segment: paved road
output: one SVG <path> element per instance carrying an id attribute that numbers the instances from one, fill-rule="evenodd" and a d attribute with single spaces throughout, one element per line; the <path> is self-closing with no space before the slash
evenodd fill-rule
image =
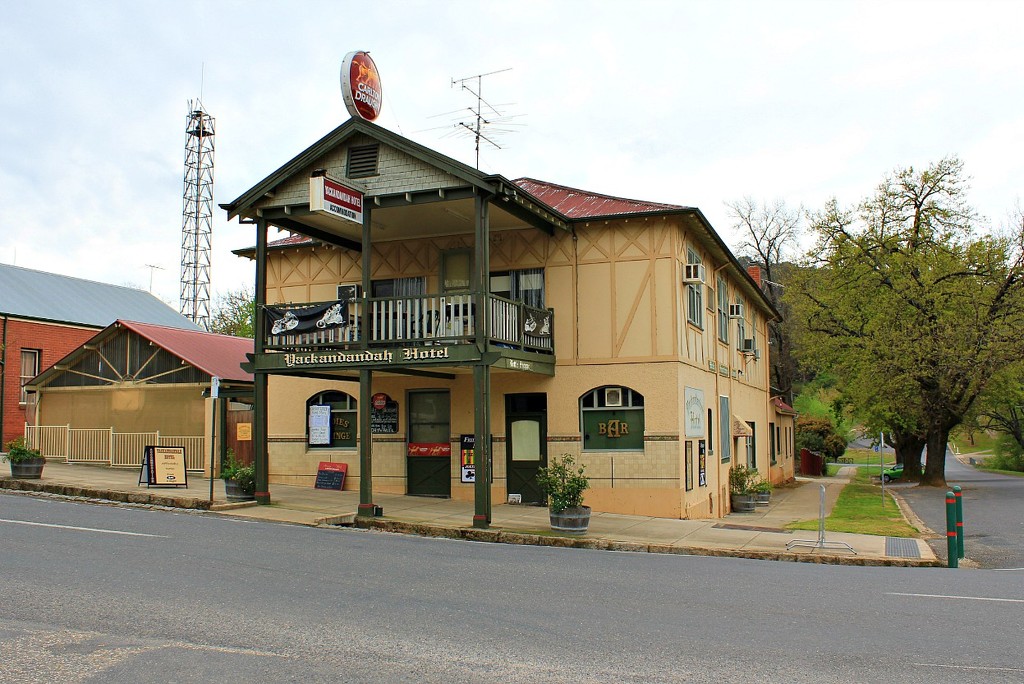
<path id="1" fill-rule="evenodd" d="M 206 514 L 188 514 L 86 505 L 0 493 L 0 682 L 575 682 L 931 682 L 948 677 L 963 682 L 1021 682 L 1024 673 L 1018 633 L 1024 618 L 1023 573 L 986 573 L 940 569 L 870 568 L 485 544 L 243 521 Z"/>
<path id="2" fill-rule="evenodd" d="M 1024 568 L 1024 478 L 990 473 L 962 464 L 950 453 L 946 455 L 946 478 L 949 486 L 960 485 L 963 491 L 965 557 L 984 568 L 995 569 Z M 935 532 L 941 534 L 942 538 L 929 540 L 930 545 L 943 560 L 947 559 L 945 532 L 945 488 L 892 485 L 897 488 L 917 515 Z"/>

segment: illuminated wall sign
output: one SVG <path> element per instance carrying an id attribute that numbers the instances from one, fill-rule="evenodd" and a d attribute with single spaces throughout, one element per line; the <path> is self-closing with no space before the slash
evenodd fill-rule
<path id="1" fill-rule="evenodd" d="M 343 99 L 349 114 L 353 117 L 361 118 L 371 122 L 377 119 L 380 113 L 382 104 L 382 93 L 379 73 L 369 53 L 362 51 L 347 53 L 342 63 L 340 76 Z"/>
<path id="2" fill-rule="evenodd" d="M 361 225 L 363 221 L 363 194 L 359 191 L 320 175 L 310 177 L 310 211 L 356 223 Z"/>

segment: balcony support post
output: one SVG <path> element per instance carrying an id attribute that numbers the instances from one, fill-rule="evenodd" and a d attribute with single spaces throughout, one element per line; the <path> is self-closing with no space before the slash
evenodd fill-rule
<path id="1" fill-rule="evenodd" d="M 268 376 L 265 372 L 255 371 L 254 376 L 254 435 L 255 498 L 258 504 L 266 505 L 272 503 L 269 489 L 268 418 L 267 404 L 268 398 Z M 256 219 L 257 233 L 255 294 L 254 353 L 256 359 L 265 353 L 266 341 L 266 318 L 265 314 L 267 281 L 266 274 L 267 260 L 268 222 L 262 217 Z"/>
<path id="2" fill-rule="evenodd" d="M 474 198 L 475 220 L 475 243 L 474 268 L 471 277 L 471 288 L 475 295 L 475 343 L 482 359 L 473 366 L 474 387 L 475 482 L 474 487 L 475 510 L 473 520 L 473 527 L 484 529 L 489 527 L 492 517 L 491 489 L 490 390 L 490 367 L 487 363 L 485 354 L 490 330 L 490 318 L 487 307 L 489 296 L 489 196 L 476 194 Z"/>

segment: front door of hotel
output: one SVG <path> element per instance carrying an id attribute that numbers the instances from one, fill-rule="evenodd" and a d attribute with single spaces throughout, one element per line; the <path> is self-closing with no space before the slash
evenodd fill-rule
<path id="1" fill-rule="evenodd" d="M 536 480 L 539 468 L 547 466 L 546 395 L 542 393 L 506 394 L 506 452 L 507 494 L 520 494 L 522 503 L 542 505 L 545 500 L 544 494 L 539 487 Z"/>
<path id="2" fill-rule="evenodd" d="M 450 397 L 448 390 L 429 390 L 425 391 L 411 391 L 408 396 L 409 415 L 408 420 L 407 469 L 407 494 L 417 496 L 450 497 L 451 491 Z"/>

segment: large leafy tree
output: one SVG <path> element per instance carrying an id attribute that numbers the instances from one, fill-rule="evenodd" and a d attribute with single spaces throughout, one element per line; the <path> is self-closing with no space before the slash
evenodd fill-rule
<path id="1" fill-rule="evenodd" d="M 254 338 L 255 310 L 255 303 L 253 287 L 243 287 L 236 290 L 231 290 L 217 298 L 211 317 L 210 332 L 240 337 Z"/>
<path id="2" fill-rule="evenodd" d="M 791 303 L 799 312 L 802 353 L 819 365 L 827 363 L 860 402 L 876 402 L 875 415 L 895 434 L 927 439 L 927 465 L 921 482 L 943 485 L 948 432 L 962 421 L 996 372 L 1024 354 L 1024 338 L 1019 332 L 1024 321 L 1024 264 L 1021 257 L 1022 233 L 1020 226 L 1004 235 L 980 234 L 976 216 L 965 201 L 966 182 L 961 161 L 947 158 L 923 170 L 903 169 L 883 180 L 873 195 L 852 210 L 840 208 L 834 200 L 813 218 L 811 228 L 817 240 L 807 259 L 814 268 L 801 271 Z M 916 459 L 908 459 L 908 474 L 914 474 Z"/>
<path id="3" fill-rule="evenodd" d="M 1024 361 L 1008 367 L 994 377 L 984 393 L 979 399 L 976 409 L 976 425 L 982 429 L 991 430 L 1008 435 L 1024 451 Z"/>

